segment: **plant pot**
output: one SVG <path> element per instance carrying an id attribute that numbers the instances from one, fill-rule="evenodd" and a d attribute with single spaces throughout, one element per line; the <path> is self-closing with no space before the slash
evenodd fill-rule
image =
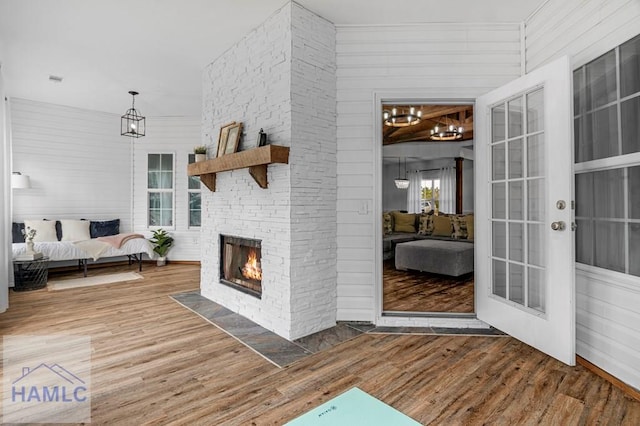
<path id="1" fill-rule="evenodd" d="M 165 266 L 166 264 L 166 256 L 162 257 L 158 257 L 157 260 L 157 266 Z"/>
<path id="2" fill-rule="evenodd" d="M 195 162 L 199 162 L 207 160 L 206 159 L 206 154 L 195 154 Z"/>

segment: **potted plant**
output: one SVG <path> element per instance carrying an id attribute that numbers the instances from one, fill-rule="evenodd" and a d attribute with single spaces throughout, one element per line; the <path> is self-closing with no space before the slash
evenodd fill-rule
<path id="1" fill-rule="evenodd" d="M 203 145 L 202 146 L 198 146 L 194 147 L 195 159 L 196 162 L 205 161 L 206 157 L 207 147 Z"/>
<path id="2" fill-rule="evenodd" d="M 167 253 L 173 244 L 174 240 L 164 229 L 157 229 L 153 231 L 151 242 L 154 246 L 153 250 L 158 256 L 157 262 L 157 266 L 164 266 L 166 263 L 166 257 Z"/>

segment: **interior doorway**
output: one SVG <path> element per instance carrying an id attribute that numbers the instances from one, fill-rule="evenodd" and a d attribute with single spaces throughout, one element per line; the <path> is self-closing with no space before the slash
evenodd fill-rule
<path id="1" fill-rule="evenodd" d="M 415 100 L 410 102 L 382 102 L 380 113 L 382 117 L 382 194 L 383 259 L 382 266 L 382 315 L 451 315 L 474 316 L 474 226 L 473 219 L 474 199 L 473 102 L 449 104 Z"/>

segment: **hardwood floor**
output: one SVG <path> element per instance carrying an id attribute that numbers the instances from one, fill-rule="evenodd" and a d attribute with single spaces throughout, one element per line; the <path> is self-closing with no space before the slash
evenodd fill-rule
<path id="1" fill-rule="evenodd" d="M 79 289 L 50 292 L 43 290 L 21 293 L 10 292 L 10 309 L 0 317 L 2 335 L 66 333 L 86 334 L 92 337 L 92 424 L 156 424 L 251 425 L 281 424 L 355 386 L 410 416 L 422 424 L 472 425 L 479 424 L 543 424 L 554 425 L 595 424 L 640 425 L 640 402 L 630 398 L 606 381 L 580 366 L 569 367 L 509 337 L 490 337 L 364 334 L 330 349 L 310 356 L 284 369 L 276 367 L 234 339 L 172 300 L 168 295 L 198 289 L 199 266 L 171 265 L 162 268 L 146 265 L 143 270 L 144 280 Z"/>
<path id="2" fill-rule="evenodd" d="M 383 310 L 388 311 L 415 312 L 439 312 L 474 313 L 474 279 L 473 274 L 465 275 L 461 277 L 452 277 L 416 271 L 399 271 L 395 269 L 393 260 L 384 261 L 383 278 Z"/>

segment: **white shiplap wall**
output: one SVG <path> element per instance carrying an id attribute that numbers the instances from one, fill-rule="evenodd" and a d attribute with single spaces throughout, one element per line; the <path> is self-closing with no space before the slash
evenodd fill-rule
<path id="1" fill-rule="evenodd" d="M 10 172 L 10 157 L 11 152 L 6 130 L 7 129 L 6 116 L 6 104 L 4 92 L 4 81 L 0 65 L 0 151 L 2 154 L 0 161 L 0 200 L 2 200 L 0 211 L 1 222 L 0 237 L 0 313 L 5 311 L 8 306 L 8 289 L 12 281 L 13 275 L 13 270 L 10 247 L 11 235 L 11 190 L 9 178 Z"/>
<path id="2" fill-rule="evenodd" d="M 13 190 L 13 221 L 28 219 L 109 219 L 120 218 L 122 232 L 131 231 L 131 196 L 130 139 L 119 135 L 120 117 L 116 115 L 21 99 L 14 98 L 10 100 L 13 161 L 13 170 L 30 176 L 32 189 Z"/>
<path id="3" fill-rule="evenodd" d="M 521 71 L 521 39 L 520 24 L 427 24 L 396 26 L 342 26 L 337 28 L 337 123 L 338 153 L 337 175 L 338 191 L 337 199 L 338 240 L 338 320 L 353 320 L 374 321 L 377 312 L 375 292 L 376 258 L 383 254 L 375 251 L 375 234 L 381 230 L 382 201 L 378 192 L 381 166 L 381 148 L 375 146 L 376 134 L 375 114 L 382 113 L 374 105 L 375 95 L 391 100 L 398 98 L 428 100 L 464 99 L 470 100 L 519 76 Z"/>
<path id="4" fill-rule="evenodd" d="M 147 222 L 147 153 L 170 153 L 174 155 L 174 208 L 174 227 L 164 227 L 175 239 L 174 245 L 167 256 L 169 260 L 200 261 L 200 227 L 188 228 L 188 178 L 187 174 L 188 154 L 193 153 L 194 146 L 206 144 L 202 141 L 200 117 L 147 117 L 146 122 L 146 137 L 134 139 L 134 155 L 133 159 L 134 169 L 133 194 L 134 227 L 137 232 L 142 232 L 147 236 L 151 236 Z"/>
<path id="5" fill-rule="evenodd" d="M 635 388 L 640 388 L 640 278 L 578 264 L 576 270 L 576 306 L 577 312 L 576 353 Z M 532 70 L 560 56 L 567 55 L 571 57 L 574 69 L 596 58 L 640 33 L 640 0 L 550 0 L 536 13 L 528 19 L 525 26 L 526 40 L 526 58 L 527 70 Z"/>

